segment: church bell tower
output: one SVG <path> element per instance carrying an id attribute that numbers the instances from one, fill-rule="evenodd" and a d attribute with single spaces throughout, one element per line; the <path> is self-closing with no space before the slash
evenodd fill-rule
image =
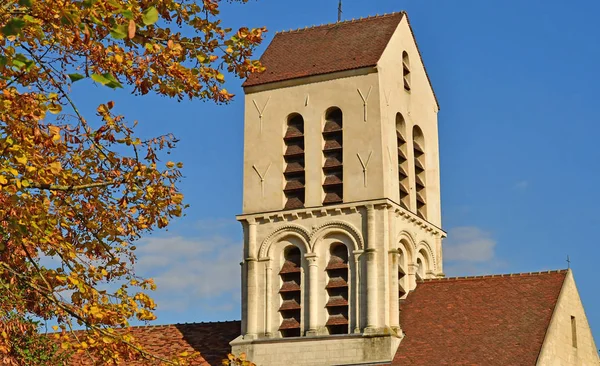
<path id="1" fill-rule="evenodd" d="M 260 58 L 267 71 L 252 76 L 244 83 L 245 99 L 243 213 L 237 217 L 244 227 L 244 257 L 242 265 L 242 335 L 231 342 L 234 354 L 244 352 L 258 365 L 340 365 L 391 361 L 403 335 L 399 319 L 399 302 L 423 279 L 443 276 L 441 243 L 445 234 L 441 228 L 437 114 L 439 108 L 405 12 L 384 15 L 278 33 Z"/>

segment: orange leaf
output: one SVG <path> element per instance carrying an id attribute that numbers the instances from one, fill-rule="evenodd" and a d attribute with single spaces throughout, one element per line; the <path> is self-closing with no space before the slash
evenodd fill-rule
<path id="1" fill-rule="evenodd" d="M 131 40 L 135 35 L 136 29 L 136 25 L 133 19 L 129 21 L 128 30 L 128 36 Z"/>

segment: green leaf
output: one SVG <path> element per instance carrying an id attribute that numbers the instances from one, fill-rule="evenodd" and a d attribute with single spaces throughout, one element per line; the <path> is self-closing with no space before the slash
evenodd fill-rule
<path id="1" fill-rule="evenodd" d="M 0 66 L 5 66 L 7 64 L 8 58 L 5 56 L 0 55 Z"/>
<path id="2" fill-rule="evenodd" d="M 142 14 L 142 19 L 144 24 L 146 25 L 150 25 L 155 23 L 158 19 L 158 12 L 155 7 L 149 7 L 149 8 L 145 10 Z"/>
<path id="3" fill-rule="evenodd" d="M 21 69 L 25 68 L 26 71 L 28 71 L 33 67 L 34 63 L 34 61 L 29 59 L 22 54 L 18 54 L 13 58 L 12 63 L 12 65 L 19 69 Z"/>
<path id="4" fill-rule="evenodd" d="M 32 5 L 32 0 L 19 0 L 19 5 L 24 6 L 30 8 Z"/>
<path id="5" fill-rule="evenodd" d="M 91 78 L 95 81 L 103 85 L 105 85 L 110 82 L 102 75 L 94 73 L 94 74 L 91 75 Z"/>
<path id="6" fill-rule="evenodd" d="M 19 34 L 26 23 L 22 18 L 11 18 L 6 24 L 0 31 L 2 34 L 6 36 L 17 35 Z"/>
<path id="7" fill-rule="evenodd" d="M 71 73 L 73 74 L 68 74 L 68 76 L 72 82 L 75 82 L 84 78 L 86 77 L 78 73 Z"/>
<path id="8" fill-rule="evenodd" d="M 127 19 L 130 20 L 134 19 L 133 18 L 133 14 L 131 10 L 125 10 L 120 13 Z"/>
<path id="9" fill-rule="evenodd" d="M 114 89 L 115 88 L 121 88 L 123 87 L 121 83 L 117 81 L 115 77 L 109 73 L 106 73 L 102 75 L 93 73 L 91 77 L 93 80 L 103 85 Z"/>
<path id="10" fill-rule="evenodd" d="M 86 1 L 82 1 L 84 2 L 82 3 L 85 8 L 90 8 L 95 4 L 97 0 L 84 0 Z"/>
<path id="11" fill-rule="evenodd" d="M 119 25 L 111 30 L 110 33 L 113 38 L 118 39 L 123 39 L 127 37 L 127 29 L 125 26 L 121 25 Z"/>

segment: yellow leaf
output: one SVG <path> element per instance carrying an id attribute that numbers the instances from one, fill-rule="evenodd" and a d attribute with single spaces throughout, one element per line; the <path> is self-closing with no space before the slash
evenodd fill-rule
<path id="1" fill-rule="evenodd" d="M 123 61 L 123 57 L 121 55 L 117 54 L 116 56 L 115 54 L 115 59 L 118 63 L 122 63 Z"/>
<path id="2" fill-rule="evenodd" d="M 170 161 L 166 163 L 167 168 L 171 169 L 172 168 L 175 166 L 175 163 L 171 161 Z"/>
<path id="3" fill-rule="evenodd" d="M 56 126 L 48 126 L 50 133 L 52 136 L 53 141 L 56 141 L 60 139 L 60 128 Z"/>
<path id="4" fill-rule="evenodd" d="M 17 157 L 16 159 L 18 163 L 23 164 L 23 165 L 27 163 L 27 157 L 23 155 L 24 156 Z"/>
<path id="5" fill-rule="evenodd" d="M 8 182 L 6 178 L 7 177 L 5 177 L 1 175 L 0 176 L 0 185 L 6 185 Z"/>
<path id="6" fill-rule="evenodd" d="M 54 162 L 49 165 L 49 166 L 52 173 L 57 174 L 62 170 L 62 167 L 60 162 Z"/>
<path id="7" fill-rule="evenodd" d="M 58 329 L 58 327 L 59 326 L 56 325 L 52 326 L 52 329 L 55 331 L 59 330 Z"/>
<path id="8" fill-rule="evenodd" d="M 56 114 L 60 113 L 62 111 L 62 107 L 61 105 L 56 103 L 53 103 L 48 106 L 48 109 L 51 113 Z"/>

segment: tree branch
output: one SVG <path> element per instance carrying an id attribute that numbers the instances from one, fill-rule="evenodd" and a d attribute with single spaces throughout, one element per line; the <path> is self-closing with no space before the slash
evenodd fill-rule
<path id="1" fill-rule="evenodd" d="M 83 190 L 100 187 L 104 187 L 112 185 L 117 185 L 123 182 L 118 182 L 112 181 L 114 182 L 101 182 L 79 185 L 73 185 L 69 186 L 63 185 L 48 184 L 30 183 L 29 187 L 25 188 L 31 189 L 35 189 L 55 191 L 73 192 L 74 191 Z"/>

